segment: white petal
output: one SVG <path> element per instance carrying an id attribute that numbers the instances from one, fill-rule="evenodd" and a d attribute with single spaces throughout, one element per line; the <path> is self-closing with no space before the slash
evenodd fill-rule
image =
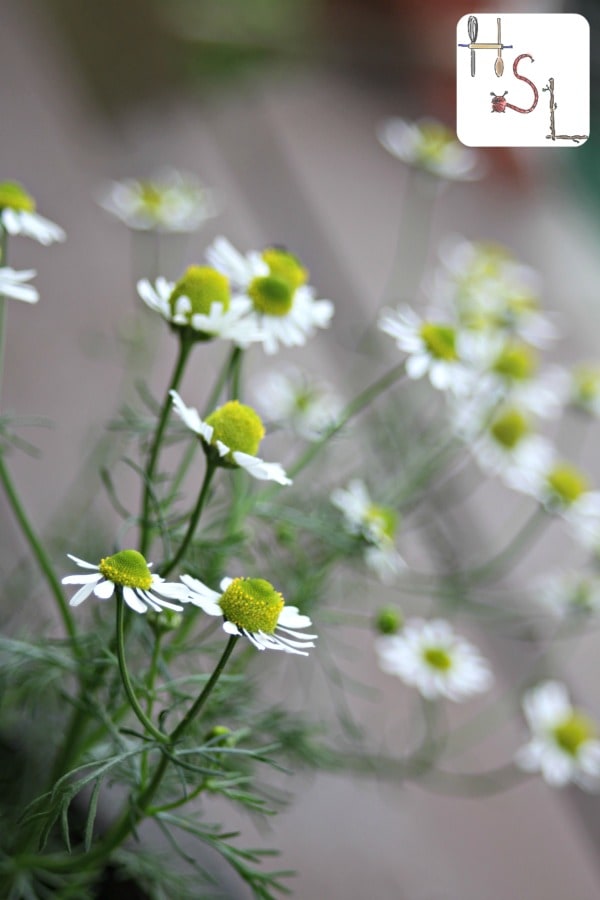
<path id="1" fill-rule="evenodd" d="M 94 588 L 94 583 L 93 582 L 86 584 L 78 590 L 70 600 L 70 606 L 77 606 L 83 602 L 86 598 L 90 596 Z"/>
<path id="2" fill-rule="evenodd" d="M 115 586 L 113 582 L 108 580 L 100 582 L 94 590 L 94 594 L 100 599 L 107 599 L 111 597 L 114 592 Z"/>
<path id="3" fill-rule="evenodd" d="M 136 594 L 135 590 L 129 587 L 123 587 L 123 598 L 126 604 L 133 610 L 138 613 L 143 614 L 147 613 L 147 606 L 140 597 Z M 160 609 L 156 610 L 160 612 Z"/>

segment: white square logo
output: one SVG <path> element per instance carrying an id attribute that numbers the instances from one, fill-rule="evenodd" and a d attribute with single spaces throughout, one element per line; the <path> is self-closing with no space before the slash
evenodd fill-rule
<path id="1" fill-rule="evenodd" d="M 576 147 L 589 138 L 590 51 L 589 24 L 580 14 L 548 14 L 474 13 L 462 16 L 457 25 L 457 137 L 463 144 L 473 147 Z"/>

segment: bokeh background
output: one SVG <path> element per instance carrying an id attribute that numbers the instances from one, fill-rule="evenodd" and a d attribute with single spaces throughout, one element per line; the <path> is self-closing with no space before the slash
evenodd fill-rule
<path id="1" fill-rule="evenodd" d="M 471 9 L 452 0 L 221 0 L 0 0 L 1 178 L 20 180 L 37 199 L 40 211 L 66 228 L 68 243 L 48 250 L 21 239 L 11 243 L 11 265 L 38 269 L 39 305 L 10 304 L 3 398 L 5 408 L 50 417 L 55 428 L 34 433 L 43 457 L 15 456 L 12 467 L 30 513 L 49 538 L 67 523 L 76 550 L 107 512 L 88 503 L 97 490 L 86 456 L 123 400 L 120 367 L 136 316 L 135 279 L 141 275 L 176 277 L 221 232 L 242 248 L 282 242 L 307 261 L 319 293 L 336 301 L 335 325 L 310 346 L 308 359 L 332 380 L 353 365 L 353 341 L 371 321 L 387 290 L 402 221 L 406 170 L 377 144 L 375 128 L 387 115 L 433 116 L 454 125 L 455 22 Z M 600 800 L 569 790 L 553 793 L 537 779 L 506 793 L 482 798 L 443 796 L 412 785 L 391 787 L 375 778 L 329 774 L 292 778 L 293 805 L 266 829 L 249 819 L 227 818 L 227 826 L 242 828 L 245 843 L 280 847 L 282 867 L 298 869 L 294 895 L 307 900 L 372 897 L 376 900 L 503 900 L 507 897 L 592 900 L 600 896 Z M 487 177 L 478 183 L 451 186 L 437 203 L 429 256 L 447 232 L 500 241 L 543 274 L 545 305 L 560 312 L 564 338 L 557 359 L 597 358 L 600 332 L 600 168 L 597 142 L 600 12 L 593 1 L 564 4 L 541 1 L 524 5 L 506 2 L 502 12 L 581 12 L 592 26 L 592 124 L 590 141 L 576 149 L 486 151 Z M 192 238 L 169 238 L 157 246 L 134 237 L 94 202 L 103 184 L 111 178 L 145 176 L 166 163 L 196 173 L 214 190 L 221 213 Z M 350 701 L 371 730 L 391 733 L 401 687 L 377 671 L 369 635 L 349 634 L 354 672 L 377 686 L 377 697 Z M 557 649 L 556 666 L 573 687 L 577 699 L 600 718 L 599 640 L 594 631 Z M 502 504 L 488 501 L 471 510 L 458 538 L 464 549 L 473 533 L 495 535 L 506 520 Z M 523 647 L 501 640 L 490 649 L 501 686 L 510 686 L 523 663 Z M 157 335 L 145 363 L 153 390 L 160 391 L 173 361 L 169 335 Z M 513 726 L 472 756 L 474 767 L 503 762 L 523 737 Z M 1 570 L 11 573 L 24 548 L 1 500 Z M 39 587 L 30 597 L 10 597 L 19 617 L 35 627 L 53 628 Z M 557 532 L 518 575 L 526 578 L 571 553 L 563 536 Z M 62 519 L 66 495 L 87 478 L 80 505 Z M 592 441 L 581 458 L 599 481 L 600 468 Z M 245 888 L 222 873 L 227 896 L 246 898 Z M 481 2 L 475 11 L 495 12 L 497 8 Z"/>

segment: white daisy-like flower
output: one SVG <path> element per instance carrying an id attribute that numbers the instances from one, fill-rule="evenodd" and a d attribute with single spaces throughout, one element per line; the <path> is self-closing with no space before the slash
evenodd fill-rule
<path id="1" fill-rule="evenodd" d="M 104 558 L 96 565 L 80 559 L 70 554 L 67 555 L 82 569 L 91 570 L 89 574 L 79 574 L 67 576 L 61 580 L 63 584 L 82 585 L 70 600 L 70 606 L 78 606 L 92 594 L 103 601 L 112 597 L 116 586 L 122 589 L 123 599 L 128 606 L 137 613 L 144 614 L 150 609 L 156 612 L 166 609 L 178 611 L 182 610 L 181 603 L 188 602 L 186 589 L 180 583 L 167 583 L 163 578 L 150 572 L 151 563 L 147 563 L 143 556 L 136 550 L 128 549 Z"/>
<path id="2" fill-rule="evenodd" d="M 258 578 L 224 578 L 220 583 L 220 592 L 214 591 L 192 576 L 182 575 L 181 580 L 188 590 L 188 600 L 209 615 L 223 617 L 223 630 L 230 635 L 245 636 L 257 650 L 277 650 L 299 655 L 308 655 L 308 649 L 315 646 L 316 635 L 303 633 L 303 629 L 308 628 L 313 624 L 308 616 L 300 614 L 297 607 L 287 606 L 282 596 L 268 581 Z"/>
<path id="3" fill-rule="evenodd" d="M 454 325 L 445 321 L 421 319 L 409 306 L 405 305 L 395 310 L 383 309 L 378 320 L 379 329 L 394 338 L 399 349 L 409 355 L 406 364 L 406 374 L 415 381 L 428 374 L 432 386 L 439 390 L 463 394 L 470 390 L 473 382 L 472 374 L 460 357 L 460 335 Z"/>
<path id="4" fill-rule="evenodd" d="M 533 496 L 550 513 L 560 516 L 567 524 L 573 535 L 583 546 L 594 549 L 600 547 L 600 491 L 589 491 L 587 477 L 576 467 L 569 462 L 558 459 L 553 452 L 549 457 L 529 460 L 529 464 L 507 471 L 504 477 L 507 484 L 514 489 Z"/>
<path id="5" fill-rule="evenodd" d="M 454 632 L 450 624 L 443 620 L 426 621 L 415 619 L 408 622 L 399 634 L 381 636 L 376 641 L 376 649 L 382 670 L 398 677 L 406 683 L 417 688 L 426 699 L 445 697 L 455 701 L 465 700 L 472 695 L 486 691 L 492 684 L 492 674 L 488 664 L 475 647 Z"/>
<path id="6" fill-rule="evenodd" d="M 587 790 L 594 791 L 600 789 L 600 741 L 595 723 L 585 714 L 571 705 L 566 685 L 555 681 L 548 681 L 539 685 L 525 695 L 523 702 L 524 713 L 532 733 L 531 740 L 517 752 L 515 759 L 518 766 L 527 772 L 539 772 L 548 784 L 554 787 L 562 787 L 572 782 Z"/>
<path id="7" fill-rule="evenodd" d="M 36 303 L 39 299 L 39 294 L 36 288 L 32 285 L 25 283 L 36 275 L 36 270 L 26 270 L 18 271 L 8 267 L 0 267 L 0 295 L 23 301 L 29 303 Z"/>
<path id="8" fill-rule="evenodd" d="M 160 276 L 153 285 L 147 278 L 137 282 L 137 290 L 140 297 L 150 309 L 160 314 L 174 329 L 185 330 L 197 340 L 225 339 L 244 347 L 264 338 L 253 316 L 248 315 L 252 307 L 248 298 L 240 296 L 231 297 L 228 280 L 220 272 L 205 266 L 193 266 L 188 268 L 183 277 L 176 284 Z"/>
<path id="9" fill-rule="evenodd" d="M 341 401 L 328 385 L 295 367 L 289 366 L 280 371 L 262 373 L 253 386 L 258 408 L 271 421 L 279 425 L 288 427 L 299 436 L 310 441 L 316 441 L 335 423 L 342 409 Z"/>
<path id="10" fill-rule="evenodd" d="M 346 489 L 339 488 L 333 491 L 330 498 L 332 504 L 343 513 L 346 528 L 349 533 L 363 539 L 366 543 L 364 554 L 366 564 L 375 572 L 382 582 L 388 584 L 393 582 L 401 571 L 406 568 L 406 563 L 396 550 L 394 544 L 398 523 L 397 513 L 392 508 L 380 505 L 373 502 L 363 481 L 359 479 L 352 479 Z"/>
<path id="11" fill-rule="evenodd" d="M 281 485 L 288 485 L 292 483 L 279 463 L 266 462 L 256 455 L 265 430 L 260 417 L 252 408 L 237 401 L 229 401 L 217 409 L 203 420 L 196 409 L 185 405 L 178 393 L 174 390 L 170 391 L 175 411 L 187 427 L 201 438 L 206 452 L 219 464 L 226 467 L 242 467 L 255 479 L 274 481 Z"/>
<path id="12" fill-rule="evenodd" d="M 103 193 L 99 200 L 101 206 L 134 230 L 151 230 L 161 232 L 194 232 L 208 219 L 217 213 L 211 192 L 193 175 L 168 168 L 160 170 L 147 180 L 127 179 L 113 182 Z"/>
<path id="13" fill-rule="evenodd" d="M 267 354 L 275 354 L 280 346 L 302 346 L 314 333 L 316 329 L 328 327 L 334 311 L 332 301 L 315 299 L 315 291 L 307 282 L 308 272 L 296 256 L 281 248 L 271 246 L 261 253 L 253 251 L 245 255 L 236 250 L 226 238 L 218 237 L 208 249 L 206 255 L 210 264 L 230 279 L 233 290 L 249 298 L 252 305 L 252 313 L 263 336 L 263 346 Z"/>
<path id="14" fill-rule="evenodd" d="M 425 118 L 415 122 L 409 122 L 399 117 L 391 117 L 384 121 L 377 130 L 377 137 L 386 150 L 407 164 L 441 178 L 449 180 L 474 180 L 481 176 L 482 168 L 478 154 L 462 145 L 445 125 L 433 119 Z"/>
<path id="15" fill-rule="evenodd" d="M 431 289 L 436 302 L 447 306 L 454 310 L 462 326 L 473 330 L 514 336 L 532 345 L 544 347 L 558 337 L 558 331 L 549 317 L 540 311 L 541 280 L 538 271 L 519 262 L 506 247 L 492 243 L 468 241 L 456 234 L 442 242 L 439 253 L 442 265 L 434 274 Z"/>
<path id="16" fill-rule="evenodd" d="M 587 575 L 574 571 L 562 571 L 538 580 L 529 588 L 528 593 L 535 601 L 559 619 L 581 618 L 591 616 L 597 616 L 600 611 L 600 579 L 594 574 Z"/>
<path id="17" fill-rule="evenodd" d="M 15 182 L 0 182 L 0 223 L 9 234 L 27 236 L 44 245 L 49 245 L 55 242 L 63 242 L 66 238 L 66 234 L 61 227 L 37 213 L 35 201 L 32 196 L 27 193 L 21 185 Z"/>
<path id="18" fill-rule="evenodd" d="M 568 398 L 571 405 L 595 418 L 600 418 L 600 365 L 587 363 L 575 366 L 570 374 Z"/>
<path id="19" fill-rule="evenodd" d="M 490 404 L 490 398 L 478 394 L 469 402 L 457 403 L 451 419 L 453 430 L 463 440 L 483 471 L 492 474 L 504 473 L 510 469 L 521 467 L 539 466 L 552 457 L 553 451 L 550 442 L 542 436 L 535 433 L 533 419 L 529 411 L 512 402 Z"/>

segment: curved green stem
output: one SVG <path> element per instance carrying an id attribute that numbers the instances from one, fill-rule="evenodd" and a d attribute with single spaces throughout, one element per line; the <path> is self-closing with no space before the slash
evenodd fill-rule
<path id="1" fill-rule="evenodd" d="M 229 371 L 230 375 L 230 396 L 231 400 L 240 400 L 241 392 L 241 374 L 243 355 L 243 351 L 240 347 L 235 347 L 232 352 L 230 359 Z"/>
<path id="2" fill-rule="evenodd" d="M 205 503 L 213 476 L 216 470 L 216 464 L 207 458 L 207 465 L 203 481 L 196 505 L 192 514 L 186 533 L 178 550 L 174 557 L 160 568 L 160 575 L 165 578 L 175 567 L 183 557 L 195 532 L 201 513 Z"/>
<path id="3" fill-rule="evenodd" d="M 454 574 L 471 582 L 486 581 L 499 578 L 504 572 L 507 564 L 512 562 L 527 548 L 527 544 L 535 538 L 541 526 L 547 524 L 549 518 L 544 507 L 540 505 L 530 517 L 526 520 L 503 550 L 486 562 L 469 570 L 449 574 Z"/>
<path id="4" fill-rule="evenodd" d="M 0 452 L 0 478 L 10 505 L 35 559 L 39 566 L 54 597 L 66 631 L 69 637 L 76 657 L 81 661 L 81 653 L 77 639 L 77 629 L 62 589 L 48 556 L 33 529 L 27 517 L 4 461 L 3 456 Z"/>
<path id="5" fill-rule="evenodd" d="M 144 484 L 141 521 L 140 552 L 145 556 L 148 550 L 152 530 L 149 522 L 152 490 L 152 485 L 159 457 L 160 449 L 172 404 L 170 390 L 176 390 L 180 384 L 193 343 L 189 338 L 182 334 L 180 338 L 179 352 L 171 380 L 164 399 L 153 442 L 149 452 L 148 459 L 144 474 Z"/>
<path id="6" fill-rule="evenodd" d="M 144 728 L 157 740 L 162 743 L 168 742 L 170 737 L 155 727 L 140 705 L 133 688 L 126 663 L 125 655 L 124 636 L 125 604 L 123 599 L 121 586 L 116 586 L 117 602 L 117 621 L 116 625 L 117 653 L 121 677 L 126 694 L 133 711 Z"/>

